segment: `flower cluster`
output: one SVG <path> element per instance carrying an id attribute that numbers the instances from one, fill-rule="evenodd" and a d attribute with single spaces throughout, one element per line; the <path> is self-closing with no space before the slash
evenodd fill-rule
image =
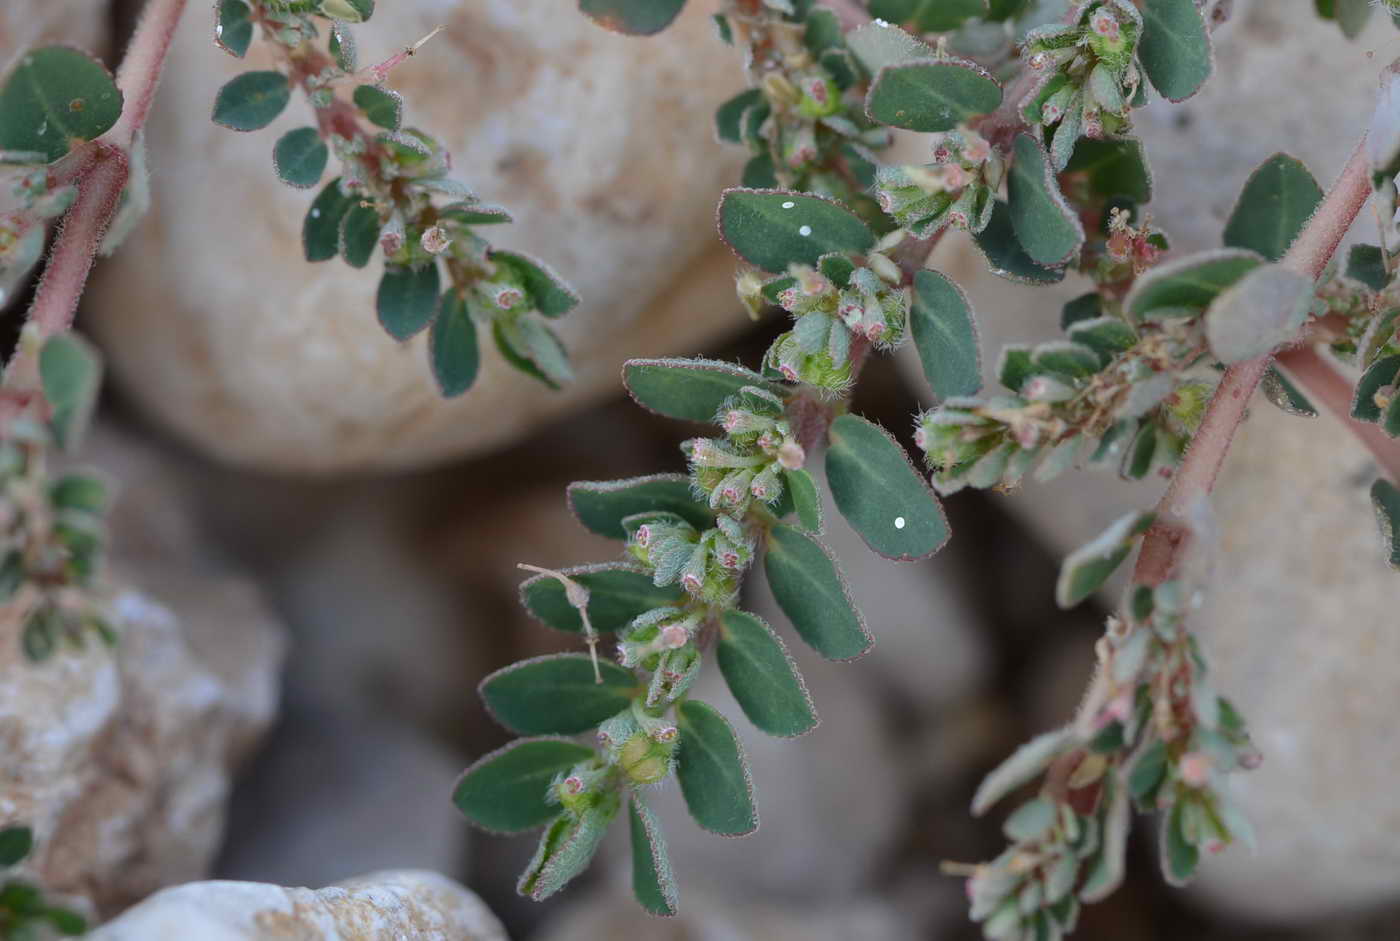
<path id="1" fill-rule="evenodd" d="M 878 206 L 899 224 L 921 238 L 928 237 L 948 225 L 974 233 L 982 231 L 989 221 L 1006 167 L 1001 157 L 983 137 L 969 129 L 942 134 L 934 142 L 934 162 L 929 165 L 890 165 L 880 167 L 875 177 Z"/>
<path id="2" fill-rule="evenodd" d="M 999 371 L 1001 382 L 1015 394 L 982 399 L 954 398 L 919 417 L 914 438 L 933 469 L 933 485 L 946 494 L 966 487 L 1012 487 L 1038 463 L 1037 478 L 1045 481 L 1074 466 L 1117 466 L 1123 476 L 1137 480 L 1154 471 L 1169 472 L 1178 462 L 1211 394 L 1214 379 L 1208 370 L 1190 371 L 1208 358 L 1199 319 L 1170 319 L 1134 325 L 1106 314 L 1070 322 L 1067 340 L 1004 350 Z"/>
<path id="3" fill-rule="evenodd" d="M 1118 135 L 1129 129 L 1129 112 L 1143 84 L 1134 56 L 1143 28 L 1141 13 L 1129 0 L 1097 0 L 1083 5 L 1073 25 L 1041 27 L 1027 34 L 1023 51 L 1028 67 L 1044 76 L 1022 108 L 1026 122 L 1042 128 L 1048 148 L 1060 170 L 1064 168 L 1079 137 L 1101 138 Z"/>
<path id="4" fill-rule="evenodd" d="M 1131 591 L 1126 619 L 1111 618 L 1098 647 L 1099 669 L 1074 725 L 1034 739 L 986 778 L 974 805 L 982 810 L 1048 768 L 1042 793 L 1012 812 L 1003 829 L 1013 844 L 995 860 L 968 869 L 972 912 L 988 939 L 1055 936 L 1048 928 L 1066 932 L 1073 928 L 1079 902 L 1093 902 L 1111 893 L 1121 880 L 1132 805 L 1141 813 L 1159 813 L 1161 865 L 1168 882 L 1181 886 L 1195 874 L 1202 850 L 1214 854 L 1237 840 L 1252 844 L 1252 829 L 1223 786 L 1229 773 L 1255 768 L 1261 760 L 1236 709 L 1208 685 L 1206 663 L 1183 622 L 1189 605 L 1182 582 L 1170 582 L 1157 587 L 1137 586 Z"/>

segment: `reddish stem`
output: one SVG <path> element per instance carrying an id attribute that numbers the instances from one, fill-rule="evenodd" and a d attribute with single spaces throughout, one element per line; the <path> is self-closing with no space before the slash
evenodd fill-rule
<path id="1" fill-rule="evenodd" d="M 1236 431 L 1245 416 L 1250 398 L 1273 360 L 1272 353 L 1227 368 L 1182 463 L 1158 507 L 1157 521 L 1144 538 L 1134 577 L 1139 584 L 1157 585 L 1172 576 L 1189 541 L 1184 520 L 1194 503 L 1211 492 Z M 1362 139 L 1325 199 L 1296 238 L 1280 264 L 1313 279 L 1319 277 L 1370 194 L 1369 164 Z"/>
<path id="2" fill-rule="evenodd" d="M 1400 442 L 1390 437 L 1376 424 L 1355 419 L 1350 415 L 1354 384 L 1313 347 L 1305 346 L 1280 352 L 1276 359 L 1307 391 L 1310 397 L 1316 400 L 1331 414 L 1343 422 L 1368 449 L 1391 481 L 1400 481 Z"/>

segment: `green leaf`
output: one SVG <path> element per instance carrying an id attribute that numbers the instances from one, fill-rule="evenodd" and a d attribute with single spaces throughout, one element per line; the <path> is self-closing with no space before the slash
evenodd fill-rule
<path id="1" fill-rule="evenodd" d="M 454 787 L 453 800 L 461 812 L 475 825 L 491 832 L 504 833 L 522 832 L 544 824 L 558 813 L 558 805 L 548 801 L 549 786 L 556 775 L 593 756 L 593 749 L 567 740 L 551 738 L 519 739 L 479 759 L 464 771 Z"/>
<path id="2" fill-rule="evenodd" d="M 0 867 L 7 867 L 15 865 L 25 858 L 30 853 L 33 843 L 32 830 L 26 826 L 9 826 L 0 830 Z"/>
<path id="3" fill-rule="evenodd" d="M 1255 252 L 1239 249 L 1221 249 L 1194 254 L 1159 265 L 1139 277 L 1124 302 L 1125 310 L 1138 321 L 1150 318 L 1154 311 L 1166 310 L 1177 314 L 1186 309 L 1204 311 L 1223 290 L 1263 263 L 1263 259 Z"/>
<path id="4" fill-rule="evenodd" d="M 68 472 L 54 480 L 49 487 L 50 501 L 56 509 L 75 511 L 95 515 L 99 515 L 105 512 L 109 498 L 109 486 L 97 473 Z"/>
<path id="5" fill-rule="evenodd" d="M 880 69 L 869 89 L 865 102 L 866 115 L 872 120 L 890 126 L 922 132 L 949 131 L 975 117 L 995 111 L 1002 101 L 1002 87 L 985 70 L 971 62 L 950 57 L 888 65 Z"/>
<path id="6" fill-rule="evenodd" d="M 278 176 L 285 184 L 300 188 L 309 188 L 319 183 L 329 159 L 329 150 L 316 128 L 304 127 L 287 132 L 274 145 L 274 165 Z"/>
<path id="7" fill-rule="evenodd" d="M 1278 153 L 1269 158 L 1251 174 L 1235 205 L 1224 231 L 1224 244 L 1229 247 L 1254 250 L 1270 261 L 1279 261 L 1323 198 L 1324 192 L 1302 162 L 1286 154 Z"/>
<path id="8" fill-rule="evenodd" d="M 868 7 L 869 16 L 891 23 L 909 27 L 914 33 L 947 32 L 958 29 L 966 20 L 974 18 L 987 18 L 989 14 L 987 0 L 872 0 Z"/>
<path id="9" fill-rule="evenodd" d="M 381 221 L 377 210 L 372 206 L 363 205 L 357 199 L 352 199 L 342 218 L 338 240 L 340 254 L 351 267 L 362 268 L 367 265 L 379 240 Z"/>
<path id="10" fill-rule="evenodd" d="M 320 13 L 335 20 L 352 23 L 362 23 L 370 19 L 375 7 L 375 0 L 320 0 Z"/>
<path id="11" fill-rule="evenodd" d="M 1377 360 L 1362 373 L 1355 390 L 1351 412 L 1351 417 L 1368 422 L 1379 422 L 1382 416 L 1381 408 L 1375 401 L 1375 395 L 1381 388 L 1394 384 L 1400 372 L 1400 355 L 1390 355 Z"/>
<path id="12" fill-rule="evenodd" d="M 501 224 L 513 222 L 513 216 L 504 207 L 472 202 L 474 203 L 456 203 L 443 207 L 439 212 L 439 216 L 467 225 Z"/>
<path id="13" fill-rule="evenodd" d="M 1103 199 L 1126 199 L 1138 204 L 1150 203 L 1152 195 L 1152 178 L 1142 143 L 1137 138 L 1099 139 L 1080 137 L 1077 142 L 1073 155 L 1063 171 L 1068 174 L 1084 174 L 1088 182 L 1090 192 Z"/>
<path id="14" fill-rule="evenodd" d="M 936 54 L 933 47 L 919 40 L 903 29 L 888 22 L 869 22 L 846 34 L 846 44 L 864 68 L 873 76 L 887 66 L 931 58 Z"/>
<path id="15" fill-rule="evenodd" d="M 432 370 L 442 395 L 447 399 L 463 394 L 471 387 L 478 373 L 480 358 L 476 325 L 472 320 L 465 298 L 455 289 L 449 289 L 440 300 L 429 338 L 429 353 Z"/>
<path id="16" fill-rule="evenodd" d="M 595 854 L 619 806 L 619 802 L 615 794 L 603 803 L 590 806 L 576 814 L 563 814 L 552 822 L 542 837 L 536 853 L 517 884 L 517 892 L 536 901 L 542 901 L 561 890 L 589 864 Z"/>
<path id="17" fill-rule="evenodd" d="M 807 14 L 803 40 L 804 44 L 813 55 L 819 56 L 829 49 L 841 49 L 844 45 L 844 32 L 840 19 L 832 10 L 818 6 L 811 9 Z"/>
<path id="18" fill-rule="evenodd" d="M 1072 728 L 1067 727 L 1043 733 L 1017 749 L 983 780 L 975 793 L 971 808 L 974 816 L 980 816 L 1008 794 L 1030 781 L 1042 772 L 1061 751 L 1072 742 L 1074 736 Z"/>
<path id="19" fill-rule="evenodd" d="M 1300 417 L 1316 417 L 1319 413 L 1302 392 L 1276 366 L 1271 365 L 1265 374 L 1261 383 L 1261 389 L 1266 398 L 1277 407 L 1288 414 Z"/>
<path id="20" fill-rule="evenodd" d="M 345 214 L 356 201 L 354 197 L 342 193 L 340 189 L 340 178 L 335 178 L 323 188 L 311 205 L 303 222 L 302 239 L 305 257 L 308 262 L 318 262 L 332 259 L 339 253 L 340 227 Z"/>
<path id="21" fill-rule="evenodd" d="M 783 523 L 771 527 L 764 561 L 765 573 L 775 599 L 803 641 L 824 658 L 835 660 L 850 660 L 862 655 L 873 645 L 873 639 L 851 601 L 844 582 L 827 550 L 802 532 Z"/>
<path id="22" fill-rule="evenodd" d="M 1169 884 L 1179 887 L 1188 883 L 1194 875 L 1199 862 L 1200 853 L 1196 846 L 1188 839 L 1184 827 L 1184 815 L 1187 805 L 1185 799 L 1178 799 L 1168 812 L 1162 814 L 1160 845 L 1161 865 L 1164 877 Z"/>
<path id="23" fill-rule="evenodd" d="M 348 73 L 356 71 L 358 63 L 358 50 L 353 36 L 345 25 L 340 23 L 333 23 L 328 40 L 328 50 L 340 71 Z"/>
<path id="24" fill-rule="evenodd" d="M 1365 285 L 1375 291 L 1381 291 L 1389 281 L 1389 273 L 1386 269 L 1384 255 L 1378 246 L 1363 244 L 1356 244 L 1349 249 L 1345 271 L 1346 277 Z"/>
<path id="25" fill-rule="evenodd" d="M 615 539 L 625 539 L 627 535 L 621 524 L 623 518 L 643 512 L 671 512 L 677 514 L 702 531 L 714 525 L 714 515 L 693 496 L 689 478 L 679 474 L 660 474 L 612 481 L 583 481 L 571 483 L 567 490 L 567 499 L 572 510 L 584 527 L 596 534 Z"/>
<path id="26" fill-rule="evenodd" d="M 290 100 L 291 86 L 286 76 L 275 70 L 245 72 L 226 83 L 217 93 L 212 118 L 215 123 L 237 131 L 253 131 L 265 127 L 278 117 Z"/>
<path id="27" fill-rule="evenodd" d="M 651 914 L 669 917 L 677 914 L 678 896 L 677 888 L 659 821 L 653 812 L 642 803 L 640 794 L 634 792 L 630 799 L 630 832 L 633 868 L 633 893 L 639 904 Z"/>
<path id="28" fill-rule="evenodd" d="M 1168 763 L 1168 751 L 1165 743 L 1158 740 L 1144 750 L 1133 763 L 1127 779 L 1127 788 L 1133 799 L 1145 807 L 1155 800 L 1157 790 L 1166 776 Z"/>
<path id="29" fill-rule="evenodd" d="M 75 912 L 65 908 L 50 907 L 45 910 L 44 915 L 50 923 L 61 935 L 70 936 L 78 936 L 84 934 L 87 930 L 87 922 L 82 916 Z"/>
<path id="30" fill-rule="evenodd" d="M 1382 538 L 1383 545 L 1388 552 L 1388 561 L 1392 568 L 1400 569 L 1400 492 L 1389 480 L 1377 479 L 1373 484 L 1370 492 Z"/>
<path id="31" fill-rule="evenodd" d="M 589 591 L 587 610 L 590 622 L 596 631 L 603 633 L 619 631 L 639 615 L 659 607 L 682 604 L 686 595 L 678 585 L 654 586 L 652 576 L 624 563 L 605 563 L 564 569 L 560 572 Z M 582 633 L 583 625 L 579 612 L 568 602 L 564 585 L 556 578 L 543 574 L 530 577 L 520 585 L 521 602 L 530 613 L 548 627 L 571 633 Z"/>
<path id="32" fill-rule="evenodd" d="M 1254 269 L 1218 295 L 1207 310 L 1205 318 L 1206 335 L 1212 353 L 1222 362 L 1230 364 L 1260 356 L 1292 338 L 1307 318 L 1314 296 L 1314 286 L 1311 278 L 1276 264 L 1269 264 Z"/>
<path id="33" fill-rule="evenodd" d="M 715 114 L 715 128 L 718 139 L 724 142 L 738 144 L 743 143 L 742 120 L 745 112 L 751 107 L 762 105 L 764 101 L 761 89 L 750 88 L 741 92 L 720 105 Z"/>
<path id="34" fill-rule="evenodd" d="M 50 426 L 59 447 L 69 449 L 76 445 L 83 435 L 96 404 L 102 377 L 102 365 L 100 355 L 93 346 L 72 330 L 50 336 L 41 349 L 39 359 L 40 379 L 44 397 L 51 409 Z"/>
<path id="35" fill-rule="evenodd" d="M 94 140 L 115 124 L 122 111 L 123 95 L 106 69 L 95 59 L 80 50 L 66 46 L 46 46 L 23 52 L 0 84 L 0 151 L 16 151 L 40 154 L 50 163 L 68 153 L 73 139 Z"/>
<path id="36" fill-rule="evenodd" d="M 503 357 L 516 369 L 541 381 L 553 389 L 559 389 L 563 383 L 572 382 L 573 375 L 566 351 L 555 333 L 536 318 L 522 317 L 511 321 L 497 319 L 492 323 L 493 336 Z"/>
<path id="37" fill-rule="evenodd" d="M 489 256 L 492 262 L 512 272 L 521 280 L 530 296 L 536 310 L 547 318 L 558 318 L 574 308 L 579 302 L 579 296 L 570 285 L 543 263 L 524 254 L 493 249 Z"/>
<path id="38" fill-rule="evenodd" d="M 744 386 L 755 386 L 781 395 L 783 390 L 756 373 L 731 363 L 702 359 L 631 359 L 624 364 L 623 375 L 627 390 L 639 404 L 658 414 L 677 419 L 699 422 L 713 422 L 724 403 Z"/>
<path id="39" fill-rule="evenodd" d="M 1079 603 L 1101 587 L 1130 553 L 1135 539 L 1146 532 L 1155 518 L 1155 513 L 1134 511 L 1118 519 L 1098 536 L 1066 557 L 1061 567 L 1056 587 L 1056 602 L 1062 608 L 1070 608 Z"/>
<path id="40" fill-rule="evenodd" d="M 911 329 L 926 379 L 938 399 L 975 395 L 982 387 L 980 352 L 976 323 L 966 295 L 955 283 L 940 273 L 926 269 L 916 272 L 910 319 Z"/>
<path id="41" fill-rule="evenodd" d="M 764 153 L 753 157 L 746 164 L 741 176 L 741 182 L 744 187 L 759 189 L 772 188 L 777 187 L 778 183 L 771 154 Z"/>
<path id="42" fill-rule="evenodd" d="M 399 341 L 405 341 L 427 326 L 436 311 L 439 298 L 440 274 L 437 264 L 433 261 L 418 268 L 406 267 L 386 267 L 378 288 L 376 306 L 379 321 L 389 335 Z"/>
<path id="43" fill-rule="evenodd" d="M 216 10 L 215 43 L 226 52 L 238 58 L 243 58 L 252 41 L 254 25 L 252 21 L 250 7 L 242 0 L 219 0 Z"/>
<path id="44" fill-rule="evenodd" d="M 632 35 L 652 35 L 665 29 L 680 14 L 686 0 L 579 0 L 579 10 L 602 27 L 615 32 Z"/>
<path id="45" fill-rule="evenodd" d="M 939 551 L 950 535 L 942 507 L 927 481 L 914 467 L 903 448 L 884 429 L 857 416 L 848 413 L 837 418 L 830 427 L 826 466 L 828 484 L 840 513 L 873 551 L 887 558 L 909 561 L 926 558 Z"/>
<path id="46" fill-rule="evenodd" d="M 791 263 L 815 266 L 822 255 L 832 252 L 863 254 L 874 247 L 876 236 L 862 220 L 840 204 L 822 197 L 787 191 L 732 188 L 724 192 L 718 210 L 720 234 L 738 256 L 758 267 L 776 273 L 785 272 Z"/>
<path id="47" fill-rule="evenodd" d="M 784 470 L 785 493 L 790 499 L 800 526 L 809 533 L 818 534 L 823 530 L 823 513 L 820 498 L 814 481 L 809 473 L 801 469 Z"/>
<path id="48" fill-rule="evenodd" d="M 390 131 L 399 131 L 402 119 L 403 97 L 396 92 L 373 85 L 361 84 L 355 88 L 352 98 L 355 105 L 372 124 Z"/>
<path id="49" fill-rule="evenodd" d="M 1008 201 L 1011 219 L 1018 240 L 1030 257 L 1039 264 L 1051 267 L 1063 265 L 1072 259 L 1084 242 L 1084 232 L 1078 217 L 1064 200 L 1043 146 L 1031 136 L 1023 133 L 1017 136 L 1014 146 L 1014 160 L 1008 180 Z"/>
<path id="50" fill-rule="evenodd" d="M 1064 279 L 1064 269 L 1049 268 L 1039 264 L 1025 251 L 1017 237 L 1009 208 L 1005 202 L 998 200 L 994 202 L 990 219 L 986 227 L 974 236 L 974 241 L 985 257 L 992 273 L 1012 281 L 1033 284 L 1046 284 L 1057 283 Z"/>
<path id="51" fill-rule="evenodd" d="M 609 661 L 599 660 L 597 667 L 603 682 L 597 682 L 591 657 L 580 654 L 557 654 L 533 658 L 507 666 L 487 676 L 479 685 L 479 692 L 487 708 L 498 722 L 512 731 L 522 735 L 575 734 L 594 728 L 607 719 L 628 708 L 632 698 L 640 689 L 638 681 L 632 672 Z"/>
<path id="52" fill-rule="evenodd" d="M 677 758 L 676 773 L 684 799 L 693 818 L 704 829 L 724 836 L 742 836 L 757 830 L 758 820 L 753 801 L 753 788 L 748 766 L 730 723 L 711 706 L 696 700 L 683 700 L 676 709 L 680 736 Z"/>
<path id="53" fill-rule="evenodd" d="M 1210 76 L 1213 68 L 1213 52 L 1205 24 L 1194 0 L 1142 0 L 1139 6 L 1145 28 L 1138 47 L 1138 57 L 1149 79 L 1158 92 L 1170 101 L 1179 102 L 1194 95 Z"/>
<path id="54" fill-rule="evenodd" d="M 762 731 L 774 736 L 793 737 L 802 735 L 816 727 L 818 720 L 809 694 L 787 649 L 768 624 L 756 616 L 736 609 L 725 611 L 721 621 L 716 653 L 719 667 L 733 695 L 751 722 Z"/>
<path id="55" fill-rule="evenodd" d="M 1335 17 L 1344 35 L 1349 39 L 1354 39 L 1363 32 L 1369 20 L 1375 4 L 1370 0 L 1335 0 Z"/>

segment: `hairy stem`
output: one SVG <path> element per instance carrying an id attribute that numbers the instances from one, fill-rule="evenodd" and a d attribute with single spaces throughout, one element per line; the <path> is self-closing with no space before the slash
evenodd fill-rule
<path id="1" fill-rule="evenodd" d="M 1345 424 L 1370 452 L 1381 468 L 1392 481 L 1400 481 L 1400 442 L 1388 436 L 1377 424 L 1355 420 L 1350 414 L 1354 382 L 1346 377 L 1311 345 L 1279 352 L 1277 360 L 1299 384 L 1306 388 L 1310 398 L 1318 402 L 1330 413 Z"/>
<path id="2" fill-rule="evenodd" d="M 1134 577 L 1137 583 L 1157 585 L 1171 577 L 1189 540 L 1183 522 L 1193 505 L 1211 492 L 1236 431 L 1245 416 L 1249 400 L 1273 360 L 1272 353 L 1227 368 L 1182 463 L 1158 507 L 1157 521 L 1144 538 Z M 1314 279 L 1320 276 L 1370 194 L 1369 165 L 1362 139 L 1324 200 L 1280 262 L 1285 267 Z"/>
<path id="3" fill-rule="evenodd" d="M 147 117 L 176 27 L 187 0 L 151 0 L 142 16 L 116 78 L 125 100 L 121 117 L 105 138 L 87 145 L 92 156 L 78 163 L 82 168 L 74 180 L 79 194 L 62 222 L 26 320 L 34 334 L 30 342 L 22 342 L 3 376 L 6 394 L 0 419 L 8 423 L 16 408 L 28 405 L 37 395 L 37 353 L 43 339 L 69 329 L 105 232 L 118 208 L 129 174 L 129 152 Z"/>

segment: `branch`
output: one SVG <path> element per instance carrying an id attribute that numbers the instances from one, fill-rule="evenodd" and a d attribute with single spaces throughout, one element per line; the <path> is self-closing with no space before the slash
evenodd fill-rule
<path id="1" fill-rule="evenodd" d="M 1156 585 L 1171 577 L 1189 540 L 1184 518 L 1194 503 L 1211 492 L 1236 431 L 1245 416 L 1249 400 L 1273 360 L 1272 353 L 1227 368 L 1182 463 L 1158 506 L 1157 521 L 1144 538 L 1133 579 L 1140 584 Z M 1369 163 L 1362 138 L 1340 176 L 1281 261 L 1282 266 L 1315 279 L 1319 277 L 1370 194 Z"/>
<path id="2" fill-rule="evenodd" d="M 1348 379 L 1311 345 L 1279 352 L 1277 360 L 1307 391 L 1310 397 L 1321 403 L 1326 410 L 1344 423 L 1371 453 L 1373 457 L 1391 480 L 1400 482 L 1400 442 L 1390 437 L 1376 424 L 1353 419 L 1350 414 L 1354 382 Z"/>

